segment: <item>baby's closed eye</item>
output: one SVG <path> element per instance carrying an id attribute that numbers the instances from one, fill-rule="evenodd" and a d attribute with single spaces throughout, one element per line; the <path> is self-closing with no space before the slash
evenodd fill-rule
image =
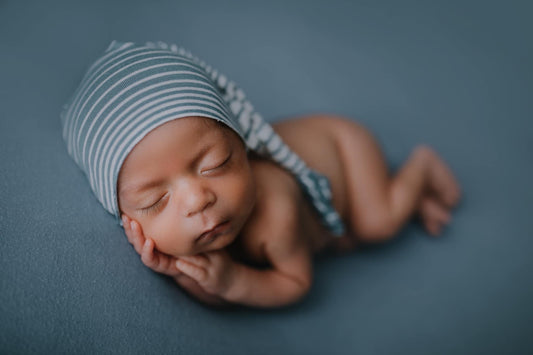
<path id="1" fill-rule="evenodd" d="M 210 157 L 207 157 L 204 165 L 200 170 L 201 176 L 209 176 L 218 173 L 222 169 L 228 166 L 230 162 L 232 155 L 232 150 L 228 153 L 224 154 L 214 154 Z"/>
<path id="2" fill-rule="evenodd" d="M 169 196 L 169 193 L 166 193 L 166 194 L 157 199 L 154 203 L 145 207 L 139 209 L 142 213 L 146 214 L 151 213 L 155 213 L 160 211 L 164 205 Z"/>

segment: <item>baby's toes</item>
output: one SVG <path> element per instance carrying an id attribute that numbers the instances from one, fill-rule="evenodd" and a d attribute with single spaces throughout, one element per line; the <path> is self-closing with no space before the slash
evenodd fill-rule
<path id="1" fill-rule="evenodd" d="M 456 207 L 459 202 L 460 198 L 460 191 L 458 186 L 454 181 L 450 181 L 445 188 L 442 189 L 441 197 L 442 203 L 444 203 L 446 207 L 451 208 L 449 209 Z"/>
<path id="2" fill-rule="evenodd" d="M 458 204 L 461 198 L 461 190 L 457 182 L 455 182 L 454 185 L 453 189 L 450 194 L 450 199 L 451 205 L 452 207 L 456 207 Z"/>
<path id="3" fill-rule="evenodd" d="M 451 215 L 450 211 L 446 207 L 442 205 L 435 201 L 435 205 L 434 218 L 438 223 L 442 224 L 446 224 L 450 223 L 451 219 Z"/>
<path id="4" fill-rule="evenodd" d="M 428 194 L 421 199 L 420 205 L 418 210 L 420 214 L 423 219 L 428 219 L 433 220 L 447 216 L 447 210 L 442 204 L 437 197 L 432 195 Z"/>
<path id="5" fill-rule="evenodd" d="M 449 166 L 436 154 L 431 155 L 431 180 L 430 182 L 433 190 L 439 199 L 446 207 L 451 208 L 455 206 L 459 202 L 460 194 L 460 189 L 457 181 Z"/>
<path id="6" fill-rule="evenodd" d="M 441 232 L 442 225 L 436 221 L 432 220 L 425 220 L 424 223 L 425 228 L 428 233 L 429 234 L 433 236 L 438 236 Z"/>
<path id="7" fill-rule="evenodd" d="M 448 209 L 441 204 L 435 197 L 430 197 L 428 196 L 423 198 L 420 208 L 420 213 L 425 227 L 429 234 L 434 235 L 439 235 L 443 225 L 448 224 L 451 219 L 451 215 Z"/>

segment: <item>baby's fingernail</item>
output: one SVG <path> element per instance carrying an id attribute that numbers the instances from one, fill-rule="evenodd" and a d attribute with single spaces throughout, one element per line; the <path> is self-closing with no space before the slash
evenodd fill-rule
<path id="1" fill-rule="evenodd" d="M 130 227 L 133 231 L 134 229 L 134 224 L 135 226 L 134 221 L 131 221 L 130 223 Z"/>

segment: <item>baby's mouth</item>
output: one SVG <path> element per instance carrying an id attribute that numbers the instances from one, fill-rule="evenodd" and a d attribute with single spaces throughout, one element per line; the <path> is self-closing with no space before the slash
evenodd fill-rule
<path id="1" fill-rule="evenodd" d="M 196 238 L 196 243 L 209 244 L 211 243 L 215 240 L 221 235 L 227 232 L 230 226 L 229 220 L 226 220 L 216 225 L 210 229 L 205 231 Z"/>

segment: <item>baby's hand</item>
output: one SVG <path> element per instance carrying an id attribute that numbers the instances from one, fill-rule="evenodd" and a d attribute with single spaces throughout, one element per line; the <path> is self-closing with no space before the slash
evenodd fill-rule
<path id="1" fill-rule="evenodd" d="M 176 267 L 182 272 L 193 279 L 208 293 L 224 298 L 233 284 L 239 266 L 233 261 L 227 251 L 223 249 L 192 256 L 188 256 L 180 257 L 176 262 Z"/>
<path id="2" fill-rule="evenodd" d="M 143 264 L 156 272 L 175 277 L 182 273 L 177 269 L 176 264 L 177 258 L 160 252 L 154 248 L 154 243 L 152 239 L 146 238 L 143 234 L 141 226 L 138 223 L 123 215 L 122 219 L 125 232 L 129 242 L 131 243 L 136 251 L 141 257 Z"/>

